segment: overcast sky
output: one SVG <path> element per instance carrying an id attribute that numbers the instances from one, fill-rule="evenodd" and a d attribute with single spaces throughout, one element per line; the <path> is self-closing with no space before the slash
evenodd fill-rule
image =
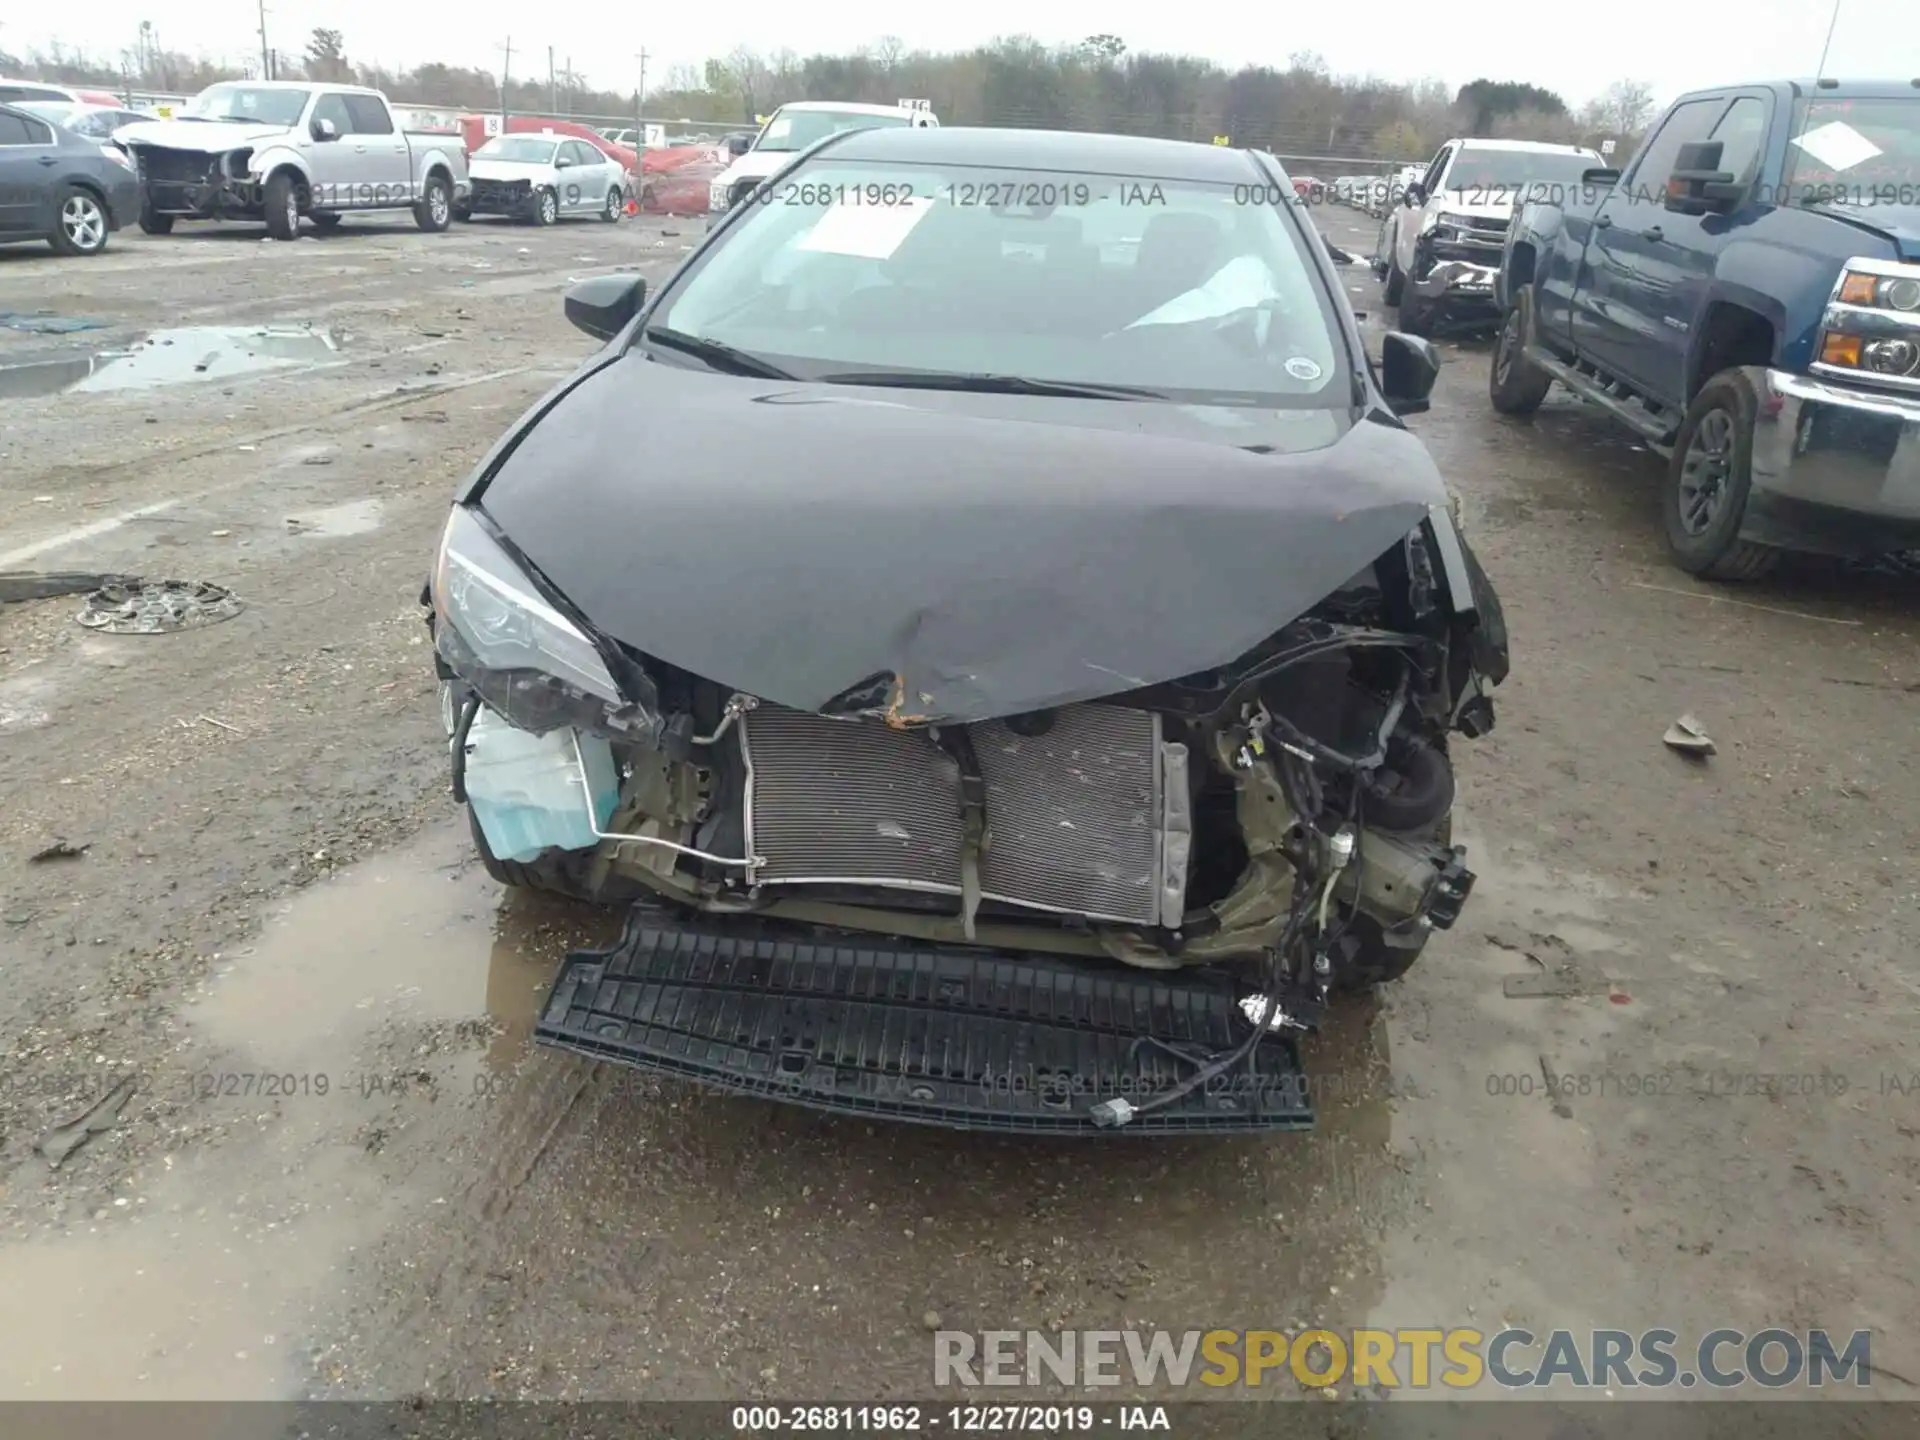
<path id="1" fill-rule="evenodd" d="M 1250 62 L 1283 65 L 1293 50 L 1318 50 L 1337 74 L 1373 74 L 1400 81 L 1435 76 L 1455 87 L 1479 76 L 1539 83 L 1577 105 L 1620 77 L 1647 80 L 1662 101 L 1685 89 L 1743 79 L 1802 77 L 1815 72 L 1832 13 L 1830 0 L 1608 0 L 1582 5 L 1560 0 L 1369 0 L 1347 4 L 1245 4 L 1192 8 L 1156 0 L 1054 0 L 1044 13 L 1024 0 L 969 0 L 965 4 L 864 0 L 770 6 L 744 0 L 724 4 L 528 5 L 521 0 L 465 0 L 451 7 L 397 4 L 390 0 L 268 0 L 267 27 L 274 48 L 297 52 L 315 25 L 340 29 L 349 57 L 399 66 L 434 60 L 498 70 L 502 42 L 512 36 L 515 76 L 544 76 L 549 45 L 591 84 L 631 89 L 637 64 L 627 57 L 646 46 L 650 89 L 676 61 L 696 65 L 743 42 L 759 50 L 844 51 L 892 32 L 913 48 L 960 49 L 1023 30 L 1046 42 L 1069 42 L 1093 33 L 1115 32 L 1134 50 L 1194 53 L 1233 67 Z M 53 42 L 111 56 L 132 45 L 140 20 L 151 19 L 165 48 L 235 57 L 258 52 L 255 0 L 204 0 L 184 9 L 159 6 L 154 0 L 88 0 L 73 11 L 54 5 L 7 5 L 0 47 L 17 53 Z M 1827 73 L 1862 78 L 1920 77 L 1920 0 L 1842 0 Z"/>

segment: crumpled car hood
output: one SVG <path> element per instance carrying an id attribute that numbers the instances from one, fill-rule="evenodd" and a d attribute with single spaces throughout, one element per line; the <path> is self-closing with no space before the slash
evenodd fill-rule
<path id="1" fill-rule="evenodd" d="M 248 147 L 268 139 L 286 137 L 288 127 L 249 122 L 154 120 L 131 124 L 115 132 L 115 139 L 123 144 L 144 145 L 187 151 L 201 151 L 211 155 Z"/>
<path id="2" fill-rule="evenodd" d="M 1112 695 L 1231 662 L 1343 584 L 1447 501 L 1440 476 L 1417 439 L 1389 423 L 1350 424 L 1343 410 L 1246 411 L 1138 403 L 875 389 L 744 379 L 648 361 L 635 351 L 586 377 L 512 447 L 490 479 L 478 475 L 465 494 L 599 630 L 637 650 L 762 699 L 805 710 L 885 708 L 895 720 L 979 720 Z"/>

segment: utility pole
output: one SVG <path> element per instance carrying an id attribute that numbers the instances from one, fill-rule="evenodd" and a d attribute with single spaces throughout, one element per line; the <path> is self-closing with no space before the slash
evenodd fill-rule
<path id="1" fill-rule="evenodd" d="M 555 79 L 554 56 L 553 46 L 548 46 L 549 87 L 549 113 L 558 113 L 558 93 Z"/>
<path id="2" fill-rule="evenodd" d="M 503 134 L 505 133 L 508 116 L 508 86 L 510 82 L 510 66 L 513 49 L 510 35 L 504 43 L 504 56 L 500 94 L 501 126 Z"/>
<path id="3" fill-rule="evenodd" d="M 636 152 L 645 146 L 644 124 L 642 115 L 645 87 L 647 53 L 644 48 L 635 55 L 639 63 L 638 77 L 635 95 L 635 112 Z"/>
<path id="4" fill-rule="evenodd" d="M 567 102 L 564 114 L 572 115 L 574 92 L 578 86 L 578 78 L 573 69 L 570 54 L 566 59 L 564 68 L 562 72 L 567 89 Z"/>
<path id="5" fill-rule="evenodd" d="M 266 19 L 267 13 L 264 0 L 258 0 L 259 32 L 262 68 L 262 78 L 268 80 L 273 79 L 271 56 L 267 40 Z"/>

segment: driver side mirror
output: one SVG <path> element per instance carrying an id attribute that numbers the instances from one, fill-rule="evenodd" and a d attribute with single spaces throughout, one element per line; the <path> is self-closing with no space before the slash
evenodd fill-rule
<path id="1" fill-rule="evenodd" d="M 1420 182 L 1413 182 L 1406 187 L 1403 197 L 1403 203 L 1409 207 L 1416 206 L 1424 202 L 1425 198 L 1424 188 Z"/>
<path id="2" fill-rule="evenodd" d="M 1380 367 L 1381 373 L 1380 386 L 1383 397 L 1395 415 L 1402 416 L 1427 412 L 1430 407 L 1430 395 L 1439 375 L 1440 355 L 1430 341 L 1395 331 L 1384 336 Z"/>
<path id="3" fill-rule="evenodd" d="M 339 131 L 332 120 L 317 117 L 312 123 L 310 128 L 313 137 L 316 141 L 327 142 L 337 140 Z"/>
<path id="4" fill-rule="evenodd" d="M 646 292 L 645 278 L 629 275 L 596 276 L 579 282 L 566 291 L 563 308 L 566 319 L 578 329 L 603 342 L 611 340 L 623 330 L 640 311 Z"/>
<path id="5" fill-rule="evenodd" d="M 1685 143 L 1678 150 L 1673 170 L 1667 182 L 1664 205 L 1667 210 L 1687 215 L 1726 214 L 1737 208 L 1746 191 L 1732 173 L 1720 169 L 1724 146 L 1723 141 Z"/>
<path id="6" fill-rule="evenodd" d="M 737 157 L 747 154 L 751 146 L 751 142 L 747 137 L 735 135 L 728 138 L 726 142 L 726 149 L 731 156 Z"/>
<path id="7" fill-rule="evenodd" d="M 562 156 L 555 159 L 554 165 L 556 169 L 569 168 L 573 166 L 575 162 L 570 157 Z"/>

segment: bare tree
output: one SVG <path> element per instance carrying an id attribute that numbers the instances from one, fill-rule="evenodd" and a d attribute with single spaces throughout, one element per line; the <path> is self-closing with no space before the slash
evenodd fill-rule
<path id="1" fill-rule="evenodd" d="M 905 42 L 898 36 L 889 34 L 879 37 L 873 44 L 872 50 L 876 62 L 887 76 L 891 77 L 906 51 Z"/>
<path id="2" fill-rule="evenodd" d="M 1591 128 L 1626 136 L 1639 133 L 1653 117 L 1655 108 L 1651 86 L 1644 81 L 1618 80 L 1581 110 L 1581 122 Z"/>

